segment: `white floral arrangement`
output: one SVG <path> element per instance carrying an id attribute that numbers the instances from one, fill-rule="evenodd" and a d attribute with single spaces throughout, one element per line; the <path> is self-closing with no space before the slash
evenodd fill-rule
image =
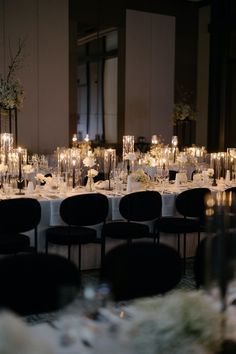
<path id="1" fill-rule="evenodd" d="M 1 174 L 5 174 L 8 170 L 8 166 L 2 163 L 0 165 L 0 172 Z"/>
<path id="2" fill-rule="evenodd" d="M 94 169 L 89 169 L 88 172 L 87 176 L 88 175 L 90 177 L 94 177 L 98 175 L 98 171 Z"/>
<path id="3" fill-rule="evenodd" d="M 35 177 L 35 180 L 38 182 L 43 183 L 44 182 L 45 183 L 46 182 L 48 177 L 46 177 L 41 173 L 37 173 Z"/>
<path id="4" fill-rule="evenodd" d="M 125 330 L 128 335 L 128 339 L 132 338 L 135 354 L 165 354 L 169 353 L 174 354 L 204 354 L 215 353 L 220 349 L 221 343 L 221 324 L 222 318 L 217 307 L 200 291 L 191 292 L 177 291 L 161 297 L 156 297 L 149 299 L 139 300 L 134 303 L 135 308 L 134 319 Z"/>
<path id="5" fill-rule="evenodd" d="M 178 121 L 179 120 L 183 120 L 188 119 L 192 120 L 194 119 L 196 114 L 191 105 L 183 102 L 179 102 L 174 105 L 173 114 L 173 118 L 174 122 Z"/>
<path id="6" fill-rule="evenodd" d="M 5 109 L 21 108 L 23 104 L 24 96 L 24 90 L 22 85 L 19 79 L 15 79 L 15 72 L 20 66 L 22 58 L 22 51 L 24 43 L 20 40 L 18 45 L 18 49 L 14 57 L 10 58 L 9 70 L 6 78 L 0 76 L 0 108 Z"/>
<path id="7" fill-rule="evenodd" d="M 19 80 L 14 80 L 16 81 L 9 80 L 7 81 L 6 79 L 0 78 L 0 107 L 4 109 L 9 109 L 18 108 L 18 109 L 22 107 L 24 99 L 24 90 Z"/>
<path id="8" fill-rule="evenodd" d="M 144 164 L 150 166 L 154 167 L 154 165 L 155 167 L 157 163 L 156 162 L 156 158 L 160 156 L 161 155 L 156 155 L 156 157 L 150 156 L 150 154 L 146 153 L 148 154 L 145 154 L 143 161 Z"/>
<path id="9" fill-rule="evenodd" d="M 141 169 L 137 169 L 135 172 L 131 173 L 131 176 L 133 181 L 143 183 L 143 184 L 151 182 L 150 181 L 150 179 L 148 175 Z"/>
<path id="10" fill-rule="evenodd" d="M 52 347 L 47 341 L 40 339 L 25 322 L 14 314 L 8 311 L 0 312 L 0 353 L 9 354 L 51 354 L 55 353 Z"/>
<path id="11" fill-rule="evenodd" d="M 188 119 L 193 121 L 196 117 L 196 113 L 197 113 L 191 101 L 193 101 L 192 93 L 186 92 L 182 86 L 178 88 L 178 98 L 173 108 L 172 116 L 174 123 Z"/>
<path id="12" fill-rule="evenodd" d="M 23 168 L 22 167 L 24 173 L 26 174 L 30 174 L 34 172 L 34 169 L 32 165 L 24 165 Z"/>
<path id="13" fill-rule="evenodd" d="M 45 183 L 46 188 L 49 188 L 54 190 L 58 189 L 59 185 L 59 181 L 57 176 L 53 175 L 51 176 L 45 177 L 45 180 L 44 178 L 46 185 Z"/>
<path id="14" fill-rule="evenodd" d="M 83 163 L 86 167 L 91 168 L 96 164 L 96 160 L 92 154 L 89 155 L 83 159 Z"/>
<path id="15" fill-rule="evenodd" d="M 214 169 L 212 168 L 208 168 L 207 171 L 208 177 L 211 178 L 214 176 Z"/>

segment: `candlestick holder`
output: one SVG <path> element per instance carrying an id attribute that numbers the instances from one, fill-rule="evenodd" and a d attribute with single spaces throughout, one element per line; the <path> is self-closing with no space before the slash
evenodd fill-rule
<path id="1" fill-rule="evenodd" d="M 217 186 L 216 177 L 214 176 L 216 176 L 214 172 L 213 179 L 212 186 Z"/>
<path id="2" fill-rule="evenodd" d="M 17 184 L 18 192 L 14 194 L 18 195 L 23 195 L 26 193 L 22 192 L 22 191 L 24 187 L 24 179 L 19 179 L 17 180 Z"/>
<path id="3" fill-rule="evenodd" d="M 124 136 L 123 137 L 123 153 L 122 151 L 123 160 L 126 160 L 127 158 L 126 156 L 130 153 L 134 153 L 134 136 L 128 135 Z"/>

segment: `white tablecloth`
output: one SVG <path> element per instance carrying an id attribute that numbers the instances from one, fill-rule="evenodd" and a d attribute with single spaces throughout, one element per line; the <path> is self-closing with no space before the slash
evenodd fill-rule
<path id="1" fill-rule="evenodd" d="M 59 213 L 60 204 L 63 199 L 68 196 L 75 195 L 75 192 L 69 192 L 62 195 L 58 194 L 49 194 L 41 193 L 39 200 L 41 205 L 42 213 L 41 220 L 38 229 L 38 247 L 39 251 L 44 251 L 45 247 L 45 232 L 48 227 L 58 225 L 62 225 L 63 223 Z M 172 216 L 177 214 L 175 207 L 175 199 L 178 194 L 184 190 L 190 188 L 198 186 L 189 183 L 183 186 L 167 185 L 167 189 L 162 186 L 155 185 L 154 189 L 162 192 L 162 216 Z M 89 244 L 83 246 L 82 257 L 82 269 L 89 269 L 98 268 L 100 264 L 100 245 Z M 119 203 L 125 192 L 122 192 L 122 195 L 118 195 L 111 191 L 98 190 L 96 191 L 107 195 L 109 202 L 109 211 L 108 220 L 118 220 L 122 218 L 119 212 Z M 188 237 L 187 255 L 193 255 L 195 251 L 196 243 L 194 235 Z M 174 247 L 177 247 L 177 239 L 172 235 L 165 235 L 167 234 L 161 236 L 161 242 L 167 243 Z M 67 255 L 67 248 L 63 246 L 50 245 L 50 252 L 55 252 L 63 255 Z M 108 250 L 115 245 L 116 245 L 123 241 L 111 240 L 108 241 L 106 250 Z M 72 249 L 72 259 L 77 263 L 78 256 L 76 245 Z M 81 188 L 76 193 L 85 193 L 85 190 Z M 30 232 L 29 234 L 33 244 L 33 232 Z M 97 226 L 96 227 L 99 236 L 99 230 L 101 230 L 101 225 Z"/>

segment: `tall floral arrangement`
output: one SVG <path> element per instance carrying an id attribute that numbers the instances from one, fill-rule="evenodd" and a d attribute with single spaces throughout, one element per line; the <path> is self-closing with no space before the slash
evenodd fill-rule
<path id="1" fill-rule="evenodd" d="M 23 103 L 24 97 L 24 90 L 22 85 L 18 78 L 16 80 L 16 72 L 20 67 L 23 59 L 22 52 L 24 43 L 19 39 L 18 48 L 16 52 L 13 56 L 10 49 L 10 62 L 8 68 L 8 72 L 6 76 L 0 75 L 0 108 L 7 110 L 8 109 L 21 108 Z"/>
<path id="2" fill-rule="evenodd" d="M 191 102 L 191 94 L 187 92 L 185 92 L 183 88 L 179 89 L 178 97 L 177 101 L 173 107 L 172 116 L 174 123 L 181 120 L 187 120 L 185 119 L 194 120 L 196 117 L 196 111 L 193 104 Z"/>

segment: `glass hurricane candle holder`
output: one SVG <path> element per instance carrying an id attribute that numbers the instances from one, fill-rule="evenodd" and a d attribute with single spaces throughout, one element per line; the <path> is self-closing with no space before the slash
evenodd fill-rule
<path id="1" fill-rule="evenodd" d="M 124 136 L 123 137 L 123 150 L 122 157 L 123 155 L 123 160 L 125 160 L 127 155 L 130 153 L 134 153 L 134 136 L 128 135 Z"/>

